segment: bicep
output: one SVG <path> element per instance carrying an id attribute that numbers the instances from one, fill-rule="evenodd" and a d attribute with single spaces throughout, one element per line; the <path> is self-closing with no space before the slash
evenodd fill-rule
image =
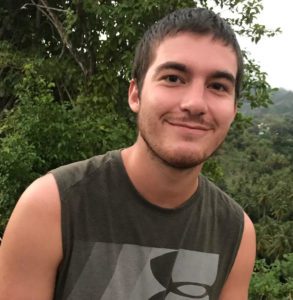
<path id="1" fill-rule="evenodd" d="M 244 228 L 242 238 L 238 252 L 234 263 L 231 271 L 221 293 L 220 300 L 232 300 L 236 299 L 243 300 L 248 300 L 248 293 L 249 285 L 254 266 L 256 251 L 256 241 L 255 232 L 253 224 L 249 218 L 245 213 L 244 215 Z"/>
<path id="2" fill-rule="evenodd" d="M 7 225 L 0 250 L 0 299 L 41 299 L 43 300 L 52 299 L 53 295 L 56 272 L 62 254 L 60 226 L 60 212 L 58 191 L 52 175 L 48 175 L 33 183 L 23 194 L 17 204 Z"/>

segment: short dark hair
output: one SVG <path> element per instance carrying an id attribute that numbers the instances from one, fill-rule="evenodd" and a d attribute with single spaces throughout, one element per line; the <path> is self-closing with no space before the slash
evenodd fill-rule
<path id="1" fill-rule="evenodd" d="M 188 32 L 205 35 L 211 34 L 214 39 L 222 40 L 226 45 L 230 45 L 233 49 L 237 57 L 238 68 L 237 71 L 235 87 L 236 99 L 239 97 L 243 73 L 243 59 L 241 50 L 234 31 L 228 23 L 218 15 L 212 11 L 204 8 L 186 8 L 177 10 L 166 16 L 151 26 L 145 33 L 137 46 L 134 59 L 132 71 L 132 77 L 136 82 L 140 94 L 146 74 L 148 69 L 155 57 L 155 51 L 164 38 L 175 35 L 180 32 Z"/>

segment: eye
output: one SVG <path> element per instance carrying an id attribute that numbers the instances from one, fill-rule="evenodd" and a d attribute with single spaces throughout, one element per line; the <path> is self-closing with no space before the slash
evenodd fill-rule
<path id="1" fill-rule="evenodd" d="M 213 82 L 215 83 L 211 83 L 209 86 L 209 88 L 211 88 L 218 91 L 228 91 L 228 87 L 225 85 L 219 82 Z"/>
<path id="2" fill-rule="evenodd" d="M 173 84 L 177 84 L 184 83 L 184 80 L 180 77 L 176 75 L 167 75 L 163 77 L 163 80 L 167 82 L 168 83 Z"/>

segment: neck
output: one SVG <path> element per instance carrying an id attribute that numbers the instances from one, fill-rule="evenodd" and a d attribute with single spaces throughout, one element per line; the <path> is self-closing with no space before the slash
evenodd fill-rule
<path id="1" fill-rule="evenodd" d="M 187 169 L 178 169 L 168 166 L 158 159 L 154 158 L 147 149 L 142 149 L 135 144 L 133 146 L 122 151 L 122 158 L 127 172 L 130 179 L 140 194 L 148 201 L 158 206 L 166 208 L 175 208 L 180 206 L 192 196 L 196 190 L 198 185 L 198 177 L 202 167 L 202 165 Z"/>

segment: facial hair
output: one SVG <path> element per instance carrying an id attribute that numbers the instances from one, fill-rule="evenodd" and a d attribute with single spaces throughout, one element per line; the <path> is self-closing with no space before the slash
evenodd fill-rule
<path id="1" fill-rule="evenodd" d="M 139 134 L 146 146 L 149 154 L 151 158 L 161 163 L 166 166 L 176 170 L 186 170 L 191 169 L 203 164 L 221 145 L 223 141 L 211 153 L 205 153 L 197 156 L 193 153 L 171 153 L 169 152 L 154 141 L 152 141 L 152 132 L 143 126 L 143 122 L 140 117 L 140 113 L 138 113 L 138 117 L 137 121 L 139 130 Z"/>

